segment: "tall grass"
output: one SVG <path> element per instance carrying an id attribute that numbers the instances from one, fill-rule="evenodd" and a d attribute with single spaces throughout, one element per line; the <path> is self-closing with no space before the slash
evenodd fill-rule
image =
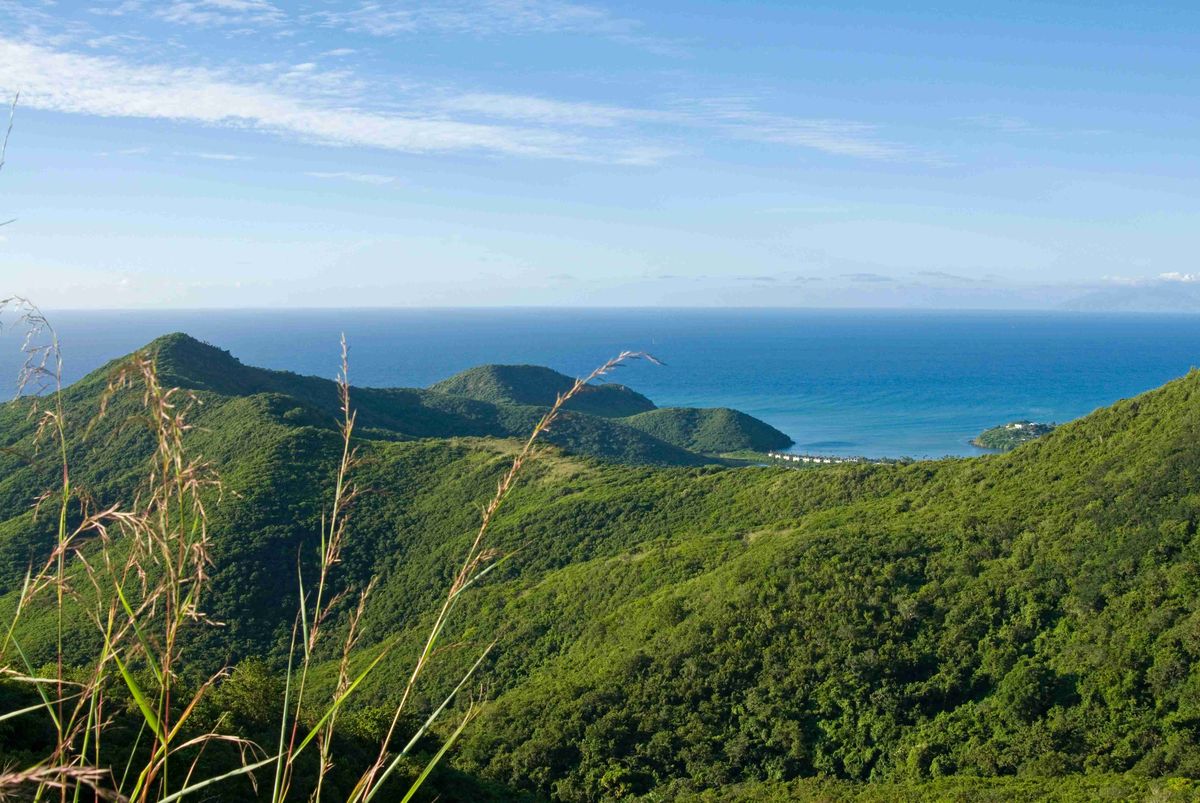
<path id="1" fill-rule="evenodd" d="M 67 421 L 63 398 L 61 350 L 54 330 L 35 306 L 15 297 L 0 302 L 0 313 L 14 314 L 25 335 L 26 360 L 20 387 L 38 391 L 29 413 L 36 421 L 35 448 L 53 451 L 61 470 L 55 485 L 37 501 L 38 511 L 54 510 L 56 536 L 47 560 L 29 570 L 0 644 L 0 668 L 11 679 L 35 690 L 34 704 L 0 714 L 0 721 L 42 714 L 53 724 L 55 748 L 30 766 L 0 773 L 0 793 L 27 793 L 35 799 L 180 800 L 193 795 L 221 795 L 222 785 L 249 778 L 260 797 L 277 803 L 303 796 L 296 784 L 300 758 L 316 753 L 315 778 L 305 778 L 310 800 L 327 798 L 325 780 L 339 759 L 335 747 L 340 717 L 365 681 L 396 651 L 396 641 L 385 642 L 370 660 L 357 660 L 361 621 L 376 581 L 357 589 L 336 587 L 334 571 L 349 537 L 359 459 L 345 338 L 337 387 L 340 400 L 340 458 L 320 526 L 315 574 L 298 570 L 299 595 L 279 708 L 278 738 L 274 744 L 257 744 L 222 720 L 217 728 L 199 729 L 193 722 L 203 700 L 225 681 L 225 670 L 190 685 L 180 681 L 188 661 L 182 637 L 186 629 L 211 626 L 203 610 L 212 557 L 207 504 L 221 504 L 223 486 L 213 467 L 188 449 L 191 415 L 202 400 L 187 391 L 162 386 L 154 353 L 138 352 L 114 372 L 103 395 L 96 420 L 112 414 L 113 400 L 135 396 L 138 421 L 149 430 L 155 449 L 139 493 L 128 503 L 100 505 L 71 483 L 72 440 L 92 432 Z M 361 772 L 345 799 L 358 803 L 393 798 L 410 801 L 483 707 L 479 694 L 459 702 L 495 643 L 483 648 L 470 667 L 412 733 L 402 733 L 416 689 L 439 650 L 459 600 L 510 557 L 488 546 L 490 526 L 565 404 L 588 384 L 630 359 L 654 359 L 640 352 L 624 352 L 575 382 L 543 415 L 497 484 L 418 653 L 375 757 Z M 58 639 L 53 672 L 39 676 L 22 647 L 18 622 L 34 604 L 54 606 Z M 397 775 L 423 737 L 453 710 L 460 710 L 439 750 L 405 786 Z M 134 708 L 141 729 L 121 768 L 105 748 L 118 711 Z M 99 645 L 93 655 L 66 655 L 62 636 L 71 616 L 86 617 Z M 336 680 L 331 693 L 321 697 L 312 682 L 319 654 L 337 656 Z M 232 769 L 209 771 L 201 756 L 214 743 L 233 748 L 239 757 Z M 352 611 L 341 624 L 333 614 L 346 602 Z M 393 740 L 406 738 L 403 748 L 392 750 Z"/>

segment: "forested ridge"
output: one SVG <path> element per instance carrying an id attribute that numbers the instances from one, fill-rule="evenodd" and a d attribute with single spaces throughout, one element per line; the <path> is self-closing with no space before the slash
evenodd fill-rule
<path id="1" fill-rule="evenodd" d="M 450 395 L 463 396 L 490 403 L 547 406 L 553 403 L 557 395 L 567 392 L 574 382 L 572 378 L 546 367 L 527 365 L 483 365 L 462 372 L 431 386 L 430 390 Z M 609 418 L 624 417 L 656 409 L 655 404 L 645 396 L 617 383 L 605 383 L 598 385 L 590 385 L 567 404 L 567 409 L 585 412 Z"/>
<path id="2" fill-rule="evenodd" d="M 780 798 L 850 799 L 1096 799 L 1189 799 L 1200 771 L 1200 540 L 1200 372 L 1100 411 L 1004 455 L 893 465 L 853 464 L 803 471 L 704 464 L 702 443 L 668 444 L 696 463 L 662 467 L 663 427 L 635 431 L 654 447 L 645 462 L 598 417 L 576 411 L 553 433 L 563 448 L 547 448 L 496 520 L 494 546 L 512 556 L 462 602 L 453 622 L 455 643 L 430 666 L 435 682 L 456 679 L 484 643 L 498 640 L 481 671 L 489 700 L 427 792 L 451 799 Z M 201 400 L 188 446 L 215 463 L 227 487 L 210 509 L 214 551 L 207 611 L 224 626 L 193 629 L 187 652 L 197 677 L 226 664 L 235 669 L 213 701 L 213 720 L 223 712 L 271 738 L 271 722 L 254 719 L 276 685 L 294 619 L 297 560 L 309 561 L 323 499 L 337 462 L 336 395 L 324 381 L 250 368 L 186 337 L 158 342 L 163 381 L 194 389 Z M 360 487 L 337 580 L 350 587 L 380 578 L 363 618 L 364 662 L 386 641 L 398 643 L 348 715 L 347 756 L 376 739 L 454 563 L 516 445 L 509 438 L 533 423 L 536 408 L 427 391 L 360 390 L 352 396 L 361 416 Z M 28 400 L 0 406 L 0 604 L 9 605 L 31 560 L 45 551 L 50 522 L 31 513 L 30 502 L 54 480 L 55 465 L 32 451 Z M 102 371 L 65 390 L 77 482 L 99 500 L 133 494 L 153 444 L 129 419 L 137 399 L 115 398 L 110 414 L 88 430 L 106 380 Z M 33 611 L 19 632 L 35 662 L 50 656 L 50 621 Z M 11 721 L 0 723 L 4 756 L 19 757 L 37 744 Z M 78 623 L 66 635 L 84 651 L 93 635 Z M 328 655 L 322 677 L 331 683 L 335 655 Z M 620 460 L 604 459 L 617 440 Z"/>

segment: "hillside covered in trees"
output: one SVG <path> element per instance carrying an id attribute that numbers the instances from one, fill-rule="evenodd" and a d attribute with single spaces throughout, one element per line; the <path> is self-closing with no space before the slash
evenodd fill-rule
<path id="1" fill-rule="evenodd" d="M 450 395 L 466 397 L 495 404 L 511 404 L 541 406 L 552 405 L 557 395 L 566 393 L 573 385 L 573 378 L 548 368 L 528 365 L 485 365 L 470 369 L 433 385 L 429 390 Z M 608 418 L 620 418 L 655 409 L 655 404 L 648 398 L 620 384 L 607 383 L 600 385 L 590 385 L 568 403 L 567 409 L 585 412 Z"/>
<path id="2" fill-rule="evenodd" d="M 432 709 L 486 643 L 497 642 L 479 671 L 489 700 L 425 791 L 446 799 L 910 799 L 1087 800 L 1116 795 L 1190 800 L 1200 767 L 1200 372 L 1105 409 L 1005 454 L 898 465 L 854 464 L 803 471 L 717 465 L 699 455 L 741 421 L 735 413 L 690 413 L 683 423 L 655 421 L 665 410 L 640 411 L 625 423 L 580 410 L 567 413 L 495 522 L 493 547 L 509 557 L 460 603 L 449 628 L 454 645 L 431 662 L 429 686 L 417 690 L 419 711 Z M 296 562 L 311 562 L 338 456 L 336 388 L 321 380 L 252 368 L 190 338 L 173 336 L 155 342 L 163 382 L 194 390 L 200 402 L 186 444 L 220 471 L 226 490 L 209 504 L 213 565 L 204 610 L 221 625 L 191 628 L 184 649 L 195 677 L 232 666 L 205 715 L 271 743 L 279 726 L 264 714 L 280 684 L 296 614 Z M 466 382 L 441 390 L 353 390 L 360 419 L 358 486 L 336 582 L 350 589 L 378 581 L 361 620 L 361 664 L 389 650 L 349 711 L 339 757 L 347 763 L 378 739 L 453 568 L 487 501 L 544 397 L 504 396 Z M 28 566 L 48 553 L 53 523 L 30 505 L 56 478 L 55 464 L 33 449 L 29 399 L 0 406 L 0 605 L 10 612 Z M 99 501 L 135 495 L 154 446 L 144 428 L 129 425 L 140 400 L 125 393 L 93 424 L 108 377 L 102 370 L 64 391 L 74 482 Z M 57 627 L 46 609 L 30 611 L 15 633 L 34 664 L 51 660 Z M 0 757 L 7 764 L 35 754 L 44 734 L 16 719 L 0 723 Z M 69 618 L 61 638 L 80 654 L 95 646 L 94 627 Z M 337 654 L 318 663 L 319 683 L 335 683 Z M 254 797 L 242 778 L 225 789 L 229 799 Z M 448 732 L 426 736 L 431 753 Z"/>

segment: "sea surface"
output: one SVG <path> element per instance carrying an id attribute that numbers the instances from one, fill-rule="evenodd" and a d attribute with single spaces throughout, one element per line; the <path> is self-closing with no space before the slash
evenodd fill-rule
<path id="1" fill-rule="evenodd" d="M 51 312 L 63 346 L 65 379 L 69 382 L 167 332 L 182 331 L 226 349 L 246 363 L 333 378 L 339 363 L 339 334 L 345 332 L 351 346 L 351 381 L 364 386 L 425 386 L 468 367 L 488 362 L 540 364 L 577 376 L 624 349 L 651 351 L 665 366 L 636 363 L 621 369 L 614 378 L 666 406 L 734 407 L 763 419 L 793 437 L 796 451 L 828 455 L 920 458 L 981 453 L 967 442 L 984 428 L 1018 419 L 1063 423 L 1176 378 L 1200 363 L 1200 316 L 1070 313 L 641 309 L 360 310 Z M 8 327 L 0 336 L 0 389 L 11 395 L 21 361 L 18 332 Z"/>

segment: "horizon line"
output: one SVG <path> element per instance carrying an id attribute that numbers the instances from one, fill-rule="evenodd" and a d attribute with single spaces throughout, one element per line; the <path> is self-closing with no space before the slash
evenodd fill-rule
<path id="1" fill-rule="evenodd" d="M 1200 310 L 1147 310 L 1093 309 L 1081 310 L 1058 307 L 933 307 L 911 306 L 817 306 L 763 305 L 634 305 L 515 304 L 511 305 L 357 305 L 335 306 L 196 306 L 162 307 L 145 306 L 129 307 L 39 307 L 43 313 L 158 313 L 219 312 L 223 313 L 254 312 L 280 313 L 285 312 L 455 312 L 522 311 L 546 312 L 561 311 L 581 312 L 594 311 L 669 311 L 692 312 L 734 311 L 753 312 L 881 312 L 904 313 L 1049 313 L 1069 315 L 1153 315 L 1186 316 L 1200 315 Z"/>

